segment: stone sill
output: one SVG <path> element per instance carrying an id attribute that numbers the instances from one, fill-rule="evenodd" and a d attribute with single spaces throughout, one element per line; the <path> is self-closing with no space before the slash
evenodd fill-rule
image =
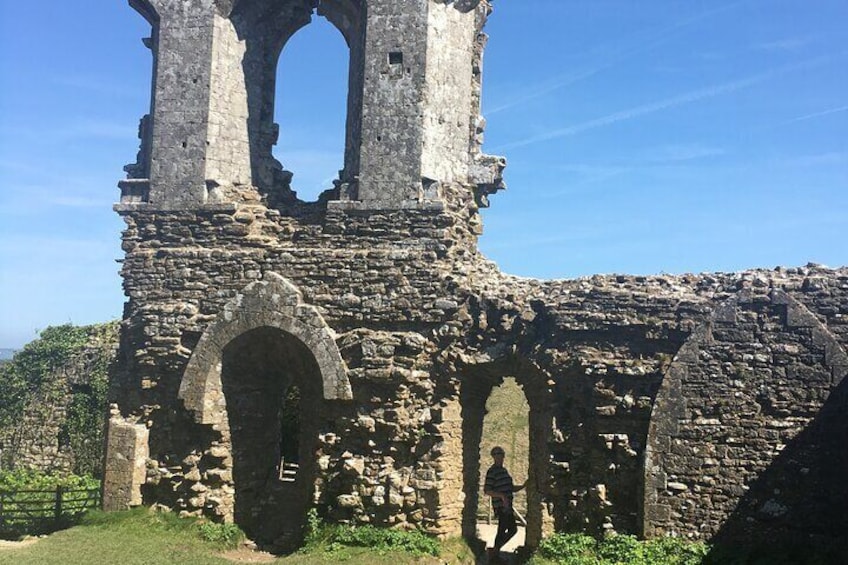
<path id="1" fill-rule="evenodd" d="M 113 205 L 113 210 L 120 214 L 138 212 L 149 213 L 192 212 L 207 213 L 211 212 L 224 213 L 234 213 L 237 209 L 237 204 L 232 202 L 222 203 L 194 204 L 189 206 L 181 205 L 173 205 L 142 202 L 132 202 L 130 203 L 117 203 Z"/>
<path id="2" fill-rule="evenodd" d="M 118 214 L 138 212 L 150 213 L 161 212 L 208 212 L 235 213 L 239 204 L 230 202 L 185 205 L 167 204 L 158 204 L 146 202 L 121 202 L 114 204 L 113 208 Z M 386 201 L 328 201 L 327 210 L 346 211 L 378 211 L 415 210 L 441 212 L 445 210 L 445 204 L 440 201 L 425 201 L 421 202 L 415 201 L 394 202 Z"/>
<path id="3" fill-rule="evenodd" d="M 336 200 L 327 202 L 327 210 L 352 211 L 383 211 L 406 210 L 416 210 L 435 211 L 440 212 L 445 210 L 445 204 L 441 201 L 404 201 L 400 202 L 392 201 L 341 201 Z"/>

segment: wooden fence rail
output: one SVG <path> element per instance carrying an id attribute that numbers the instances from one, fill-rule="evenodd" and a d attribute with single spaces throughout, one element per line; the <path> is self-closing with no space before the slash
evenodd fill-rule
<path id="1" fill-rule="evenodd" d="M 68 489 L 60 486 L 49 490 L 36 490 L 0 491 L 0 530 L 12 528 L 19 529 L 34 526 L 42 527 L 52 523 L 57 524 L 67 520 L 72 520 L 88 510 L 99 508 L 101 503 L 99 488 L 86 489 Z"/>

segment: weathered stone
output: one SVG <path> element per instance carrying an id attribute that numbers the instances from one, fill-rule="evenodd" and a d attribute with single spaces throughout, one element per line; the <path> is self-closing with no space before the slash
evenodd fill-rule
<path id="1" fill-rule="evenodd" d="M 479 116 L 484 24 L 491 8 L 488 2 L 319 1 L 318 8 L 343 33 L 352 52 L 346 154 L 337 183 L 315 203 L 299 202 L 290 185 L 292 178 L 271 155 L 279 128 L 272 122 L 276 57 L 289 36 L 311 18 L 315 1 L 239 0 L 223 11 L 220 3 L 180 3 L 140 0 L 134 3 L 157 28 L 155 102 L 136 172 L 149 174 L 149 191 L 128 190 L 117 209 L 125 221 L 123 275 L 127 297 L 121 351 L 111 394 L 130 424 L 150 432 L 158 482 L 143 489 L 148 502 L 176 501 L 173 507 L 239 523 L 252 537 L 270 543 L 302 531 L 309 506 L 322 506 L 330 520 L 416 527 L 442 535 L 475 532 L 474 507 L 479 499 L 479 438 L 488 394 L 505 377 L 515 377 L 529 401 L 533 483 L 528 490 L 527 544 L 538 544 L 546 520 L 564 530 L 712 536 L 746 507 L 749 489 L 803 439 L 802 429 L 831 414 L 828 405 L 848 402 L 836 386 L 848 368 L 848 271 L 816 268 L 713 275 L 599 276 L 576 280 L 544 281 L 507 276 L 477 251 L 481 208 L 502 185 L 503 160 L 482 154 Z M 779 497 L 789 509 L 778 526 L 806 533 L 835 526 L 814 520 L 794 520 L 791 484 Z M 108 462 L 119 467 L 126 451 L 137 461 L 148 442 L 141 432 L 129 447 L 110 444 Z M 803 483 L 843 496 L 845 487 L 824 481 L 819 458 Z M 141 486 L 137 477 L 121 472 L 107 486 L 117 499 Z M 189 453 L 203 453 L 199 460 L 181 465 Z M 195 483 L 209 489 L 196 496 Z"/>
<path id="2" fill-rule="evenodd" d="M 122 510 L 142 504 L 141 487 L 146 477 L 146 463 L 149 452 L 148 441 L 149 432 L 146 426 L 135 424 L 122 418 L 119 414 L 114 414 L 110 417 L 107 435 L 107 453 L 109 454 L 104 471 L 104 495 L 103 506 L 105 510 Z"/>

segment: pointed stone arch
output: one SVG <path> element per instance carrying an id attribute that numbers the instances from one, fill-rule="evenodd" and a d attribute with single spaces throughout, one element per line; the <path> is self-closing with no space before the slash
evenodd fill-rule
<path id="1" fill-rule="evenodd" d="M 178 396 L 200 424 L 220 424 L 225 416 L 225 403 L 221 379 L 221 358 L 225 347 L 236 338 L 252 330 L 265 327 L 274 328 L 292 336 L 304 344 L 314 357 L 321 375 L 324 400 L 352 400 L 352 391 L 345 365 L 334 339 L 334 333 L 314 306 L 303 303 L 302 294 L 291 282 L 276 273 L 266 273 L 264 278 L 249 285 L 226 305 L 216 320 L 208 327 L 199 341 L 184 373 Z"/>
<path id="2" fill-rule="evenodd" d="M 766 296 L 745 290 L 717 305 L 708 322 L 696 329 L 676 355 L 665 376 L 654 403 L 645 454 L 641 517 L 642 534 L 647 537 L 670 534 L 709 538 L 722 528 L 754 481 L 767 472 L 787 445 L 800 435 L 848 374 L 848 355 L 828 328 L 804 305 L 781 289 L 774 289 Z M 710 478 L 719 496 L 703 493 L 704 486 L 687 482 L 697 476 Z M 707 507 L 699 502 L 699 496 L 727 502 Z M 788 395 L 800 390 L 805 402 L 796 402 Z M 737 476 L 731 468 L 744 463 L 745 472 Z M 744 359 L 750 360 L 755 371 L 747 372 Z M 780 362 L 768 358 L 767 352 L 781 356 Z M 756 375 L 758 362 L 764 376 Z M 723 402 L 723 411 L 714 410 Z M 772 433 L 759 434 L 760 428 Z"/>

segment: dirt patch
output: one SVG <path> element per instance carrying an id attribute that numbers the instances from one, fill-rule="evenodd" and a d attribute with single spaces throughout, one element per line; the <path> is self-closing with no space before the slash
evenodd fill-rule
<path id="1" fill-rule="evenodd" d="M 236 563 L 269 563 L 274 562 L 276 558 L 273 554 L 252 549 L 245 547 L 240 547 L 240 548 L 222 553 L 221 557 Z"/>
<path id="2" fill-rule="evenodd" d="M 29 546 L 37 542 L 39 538 L 29 538 L 19 541 L 0 540 L 0 551 L 14 549 L 18 549 Z"/>

